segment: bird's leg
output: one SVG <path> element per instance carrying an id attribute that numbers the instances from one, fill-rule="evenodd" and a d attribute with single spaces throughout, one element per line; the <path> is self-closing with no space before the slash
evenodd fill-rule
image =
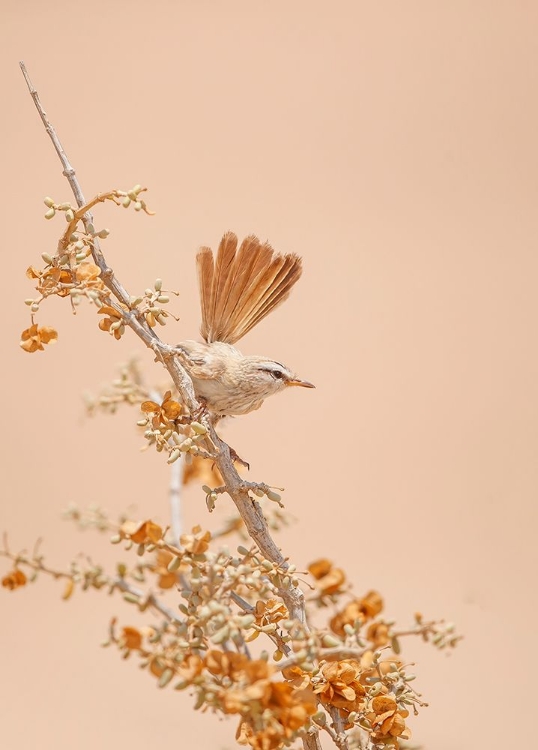
<path id="1" fill-rule="evenodd" d="M 197 397 L 199 404 L 199 408 L 195 409 L 191 414 L 191 421 L 201 421 L 203 417 L 207 417 L 210 422 L 214 425 L 214 416 L 207 408 L 207 400 L 200 396 Z"/>

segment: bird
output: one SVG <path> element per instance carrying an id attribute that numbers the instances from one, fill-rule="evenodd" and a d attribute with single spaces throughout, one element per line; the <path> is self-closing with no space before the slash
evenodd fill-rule
<path id="1" fill-rule="evenodd" d="M 302 260 L 297 254 L 278 254 L 267 242 L 263 243 L 254 235 L 247 236 L 238 248 L 238 237 L 232 232 L 227 232 L 222 238 L 215 258 L 210 247 L 201 247 L 196 258 L 202 319 L 201 330 L 202 342 L 188 340 L 175 345 L 182 362 L 192 380 L 196 396 L 213 417 L 215 423 L 223 417 L 244 415 L 260 408 L 266 398 L 293 386 L 315 388 L 313 384 L 300 378 L 284 364 L 264 356 L 243 354 L 233 345 L 272 311 L 286 300 L 302 272 Z"/>

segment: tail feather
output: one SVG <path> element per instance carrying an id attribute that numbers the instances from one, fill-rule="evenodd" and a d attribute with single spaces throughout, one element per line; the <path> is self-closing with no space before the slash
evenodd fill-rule
<path id="1" fill-rule="evenodd" d="M 197 259 L 202 315 L 201 333 L 206 342 L 219 341 L 232 344 L 241 338 L 275 308 L 287 299 L 292 288 L 302 273 L 301 259 L 295 254 L 282 255 L 275 252 L 268 243 L 261 244 L 255 236 L 248 236 L 237 251 L 237 237 L 232 233 L 227 233 L 221 241 L 216 259 L 208 248 L 202 248 L 198 254 Z"/>
<path id="2" fill-rule="evenodd" d="M 228 232 L 223 237 L 220 243 L 215 263 L 215 268 L 212 288 L 211 311 L 212 321 L 220 321 L 224 318 L 230 284 L 234 275 L 234 271 L 233 266 L 235 261 L 238 241 L 235 234 Z"/>
<path id="3" fill-rule="evenodd" d="M 196 258 L 198 275 L 200 300 L 202 312 L 202 321 L 201 334 L 206 341 L 211 340 L 208 338 L 209 332 L 207 329 L 207 321 L 211 307 L 214 267 L 213 258 L 213 254 L 210 248 L 206 247 L 202 247 L 198 253 Z"/>
<path id="4" fill-rule="evenodd" d="M 285 265 L 279 271 L 270 289 L 263 299 L 250 320 L 250 329 L 255 325 L 273 309 L 287 299 L 293 286 L 299 278 L 302 270 L 300 265 L 300 260 L 295 256 L 289 256 Z"/>

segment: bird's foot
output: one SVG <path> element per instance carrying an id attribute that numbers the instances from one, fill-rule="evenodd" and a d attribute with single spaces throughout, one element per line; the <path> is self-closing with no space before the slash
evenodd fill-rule
<path id="1" fill-rule="evenodd" d="M 208 420 L 212 421 L 212 415 L 207 408 L 207 404 L 206 400 L 202 397 L 198 397 L 199 407 L 191 412 L 191 421 L 196 421 L 200 422 L 205 416 Z"/>

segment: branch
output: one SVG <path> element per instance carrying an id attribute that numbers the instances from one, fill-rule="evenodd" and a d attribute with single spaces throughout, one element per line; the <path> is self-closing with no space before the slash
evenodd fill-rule
<path id="1" fill-rule="evenodd" d="M 125 579 L 119 576 L 111 577 L 105 575 L 106 577 L 106 584 L 111 592 L 117 589 L 125 593 L 129 593 L 141 601 L 145 600 L 151 607 L 158 611 L 170 622 L 176 624 L 182 624 L 182 619 L 172 610 L 168 607 L 151 592 L 136 588 Z M 16 565 L 20 564 L 28 567 L 37 572 L 41 572 L 57 580 L 62 579 L 74 582 L 74 574 L 68 572 L 55 570 L 45 565 L 40 558 L 31 559 L 21 554 L 12 554 L 4 541 L 4 549 L 0 548 L 0 557 L 5 557 L 13 561 Z"/>
<path id="2" fill-rule="evenodd" d="M 175 349 L 163 342 L 146 322 L 144 316 L 137 309 L 131 310 L 130 296 L 115 276 L 113 270 L 109 267 L 101 250 L 99 240 L 95 237 L 92 247 L 93 260 L 101 271 L 101 278 L 112 294 L 127 309 L 122 311 L 124 321 L 147 346 L 154 351 L 169 373 L 189 412 L 201 411 L 195 395 L 192 381 L 180 363 Z M 225 483 L 226 489 L 236 506 L 250 535 L 266 558 L 282 568 L 286 568 L 288 564 L 271 536 L 260 506 L 249 494 L 248 484 L 241 479 L 234 466 L 229 446 L 219 438 L 209 419 L 205 419 L 205 425 L 208 429 L 209 439 L 217 448 L 216 464 Z M 48 118 L 23 62 L 20 66 L 29 90 L 47 133 L 51 139 L 63 167 L 63 171 L 73 192 L 79 208 L 86 204 L 79 182 L 56 133 Z M 286 605 L 291 618 L 299 620 L 306 627 L 305 598 L 301 588 L 291 583 L 279 587 L 279 593 Z M 318 734 L 306 736 L 302 742 L 307 750 L 321 750 Z M 87 233 L 91 235 L 93 228 L 93 217 L 87 210 L 82 218 Z"/>

